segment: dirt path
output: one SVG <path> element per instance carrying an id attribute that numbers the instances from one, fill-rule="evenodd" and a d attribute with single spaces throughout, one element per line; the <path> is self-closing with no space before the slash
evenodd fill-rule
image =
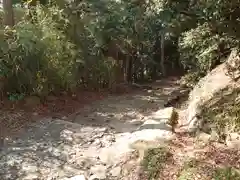
<path id="1" fill-rule="evenodd" d="M 79 112 L 72 115 L 67 118 L 43 118 L 35 123 L 31 124 L 21 132 L 17 133 L 17 135 L 8 139 L 0 154 L 0 179 L 3 180 L 51 180 L 55 179 L 60 180 L 65 180 L 78 175 L 78 179 L 82 180 L 86 179 L 91 180 L 103 179 L 110 180 L 138 180 L 136 179 L 148 180 L 150 176 L 147 172 L 152 172 L 155 179 L 171 180 L 178 179 L 181 175 L 182 168 L 187 157 L 195 157 L 197 153 L 205 154 L 211 150 L 205 150 L 211 146 L 196 148 L 193 138 L 179 133 L 174 134 L 166 127 L 160 128 L 154 128 L 154 125 L 147 129 L 140 129 L 141 125 L 151 119 L 153 113 L 162 108 L 167 99 L 171 98 L 177 90 L 178 86 L 175 81 L 168 80 L 168 81 L 159 82 L 152 85 L 154 90 L 147 90 L 137 93 L 119 96 L 110 96 L 102 100 L 97 101 L 83 108 Z M 168 142 L 167 151 L 174 155 L 167 156 L 164 160 L 164 166 L 159 166 L 155 165 L 153 169 L 149 169 L 145 172 L 140 165 L 138 155 L 135 150 L 130 147 L 130 144 L 139 140 L 151 142 L 157 139 L 164 143 Z M 159 157 L 159 152 L 150 157 L 159 158 L 159 163 L 165 155 Z M 195 177 L 204 180 L 206 177 L 201 174 Z M 208 159 L 213 157 L 209 152 Z M 227 150 L 223 155 L 229 153 Z M 149 163 L 149 159 L 144 161 Z M 235 163 L 234 167 L 238 167 Z"/>

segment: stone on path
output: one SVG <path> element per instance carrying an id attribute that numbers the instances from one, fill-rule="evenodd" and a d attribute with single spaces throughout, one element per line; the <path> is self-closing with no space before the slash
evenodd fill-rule
<path id="1" fill-rule="evenodd" d="M 95 175 L 91 175 L 88 180 L 102 180 L 98 178 L 99 177 Z"/>
<path id="2" fill-rule="evenodd" d="M 47 119 L 32 125 L 27 131 L 24 131 L 18 135 L 19 138 L 8 141 L 0 154 L 0 180 L 13 180 L 21 178 L 22 180 L 33 179 L 36 177 L 41 180 L 50 179 L 60 179 L 82 173 L 91 166 L 96 163 L 96 159 L 94 156 L 98 154 L 98 147 L 92 146 L 90 149 L 88 143 L 93 141 L 93 140 L 102 136 L 106 133 L 106 128 L 96 127 L 88 127 L 78 124 L 67 122 L 67 121 Z"/>
<path id="3" fill-rule="evenodd" d="M 156 147 L 159 145 L 165 145 L 165 143 L 175 138 L 175 134 L 171 132 L 171 127 L 166 123 L 172 116 L 174 108 L 166 108 L 158 111 L 149 116 L 149 113 L 155 112 L 155 107 L 161 107 L 165 97 L 155 97 L 153 103 L 149 103 L 149 94 L 145 95 L 138 95 L 122 97 L 109 97 L 84 108 L 84 114 L 75 116 L 72 122 L 66 121 L 70 119 L 62 116 L 62 119 L 43 119 L 30 126 L 22 132 L 18 134 L 18 138 L 8 141 L 0 153 L 0 180 L 30 179 L 47 180 L 47 179 L 72 180 L 99 180 L 104 179 L 106 180 L 122 178 L 125 166 L 130 161 L 137 166 L 132 165 L 135 171 L 139 165 L 135 160 L 136 149 L 131 149 L 131 144 L 139 142 L 148 142 L 148 147 Z M 30 99 L 27 104 L 35 104 L 34 99 Z M 134 178 L 123 177 L 126 179 L 136 179 Z"/>
<path id="4" fill-rule="evenodd" d="M 72 177 L 67 180 L 86 180 L 85 176 L 83 175 L 78 175 L 73 177 Z"/>
<path id="5" fill-rule="evenodd" d="M 112 146 L 108 148 L 104 148 L 100 151 L 99 158 L 100 158 L 102 162 L 109 164 L 113 164 L 117 162 L 121 161 L 122 157 L 126 154 L 132 153 L 134 151 L 131 147 L 131 145 L 140 140 L 145 141 L 156 141 L 162 143 L 160 144 L 164 144 L 169 141 L 175 138 L 175 133 L 174 135 L 171 131 L 159 129 L 145 129 L 141 130 L 138 130 L 132 133 L 125 133 L 127 134 L 118 135 L 117 138 L 116 142 L 112 144 Z"/>
<path id="6" fill-rule="evenodd" d="M 211 140 L 211 135 L 203 132 L 202 132 L 199 134 L 198 135 L 196 138 L 197 140 L 203 142 L 203 143 L 207 143 L 211 141 L 212 139 Z"/>
<path id="7" fill-rule="evenodd" d="M 161 109 L 151 115 L 148 120 L 147 119 L 139 129 L 141 130 L 146 129 L 158 129 L 170 131 L 172 130 L 172 127 L 173 121 L 178 121 L 178 119 L 175 120 L 174 118 L 177 118 L 174 115 L 174 113 L 177 113 L 173 107 L 169 107 L 167 108 Z"/>
<path id="8" fill-rule="evenodd" d="M 107 175 L 107 167 L 103 165 L 96 165 L 92 167 L 91 166 L 90 173 L 91 175 L 92 173 L 92 177 L 94 176 L 96 178 L 100 180 L 102 180 L 106 179 Z"/>
<path id="9" fill-rule="evenodd" d="M 139 130 L 149 129 L 153 130 L 154 129 L 162 130 L 171 131 L 171 127 L 168 123 L 167 125 L 167 122 L 157 120 L 149 119 L 150 120 L 146 120 L 140 127 Z"/>
<path id="10" fill-rule="evenodd" d="M 175 111 L 173 107 L 169 107 L 161 109 L 156 112 L 153 113 L 152 117 L 154 120 L 165 121 L 169 121 L 167 120 L 171 119 L 172 116 L 174 112 Z"/>
<path id="11" fill-rule="evenodd" d="M 240 133 L 231 133 L 227 136 L 226 141 L 227 145 L 232 148 L 235 148 L 240 150 Z"/>
<path id="12" fill-rule="evenodd" d="M 110 172 L 112 176 L 116 177 L 120 177 L 119 176 L 121 173 L 121 167 L 117 166 L 118 167 L 114 167 L 113 170 L 112 168 Z"/>

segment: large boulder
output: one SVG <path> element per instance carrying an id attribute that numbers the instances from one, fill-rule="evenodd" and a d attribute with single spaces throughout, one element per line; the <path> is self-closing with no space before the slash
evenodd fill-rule
<path id="1" fill-rule="evenodd" d="M 204 121 L 208 120 L 203 114 L 204 109 L 211 110 L 217 107 L 221 106 L 228 101 L 236 100 L 237 97 L 232 98 L 228 99 L 227 97 L 223 103 L 223 98 L 233 94 L 234 91 L 239 91 L 240 83 L 239 79 L 240 75 L 239 70 L 240 58 L 238 50 L 233 50 L 230 55 L 226 62 L 220 65 L 214 69 L 198 82 L 198 84 L 194 87 L 189 96 L 188 107 L 186 111 L 186 116 L 187 122 L 186 126 L 189 132 L 193 132 L 200 128 L 203 124 L 203 120 Z M 218 113 L 213 114 L 218 116 Z"/>
<path id="2" fill-rule="evenodd" d="M 173 107 L 167 107 L 169 108 L 164 108 L 159 110 L 152 114 L 152 116 L 149 116 L 149 119 L 145 121 L 139 129 L 141 130 L 144 129 L 160 129 L 170 131 L 174 131 L 176 126 L 177 126 L 179 118 L 178 113 Z"/>
<path id="3" fill-rule="evenodd" d="M 226 138 L 226 144 L 230 147 L 235 148 L 240 150 L 240 133 L 230 133 Z"/>

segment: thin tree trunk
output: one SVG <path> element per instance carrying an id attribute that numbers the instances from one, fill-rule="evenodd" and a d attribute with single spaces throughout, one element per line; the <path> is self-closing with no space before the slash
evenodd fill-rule
<path id="1" fill-rule="evenodd" d="M 164 33 L 161 33 L 161 64 L 160 62 L 162 74 L 164 76 L 166 76 L 166 73 L 164 63 L 164 57 L 165 59 L 164 54 Z"/>
<path id="2" fill-rule="evenodd" d="M 128 68 L 128 56 L 126 56 L 126 57 L 123 61 L 124 75 L 124 83 L 127 83 L 127 74 L 128 70 L 127 72 Z"/>
<path id="3" fill-rule="evenodd" d="M 132 83 L 132 76 L 133 70 L 132 72 L 133 68 L 133 63 L 132 56 L 129 57 L 128 66 L 128 71 L 127 75 L 128 83 Z"/>
<path id="4" fill-rule="evenodd" d="M 4 16 L 4 25 L 6 26 L 10 26 L 10 27 L 14 26 L 14 17 L 12 4 L 12 0 L 3 0 L 3 4 Z"/>
<path id="5" fill-rule="evenodd" d="M 140 68 L 140 80 L 143 81 L 144 81 L 144 65 L 145 64 L 141 63 Z"/>

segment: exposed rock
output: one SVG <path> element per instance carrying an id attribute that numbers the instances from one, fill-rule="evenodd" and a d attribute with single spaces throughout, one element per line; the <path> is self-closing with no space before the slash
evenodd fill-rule
<path id="1" fill-rule="evenodd" d="M 161 109 L 156 112 L 153 114 L 153 118 L 156 120 L 163 121 L 161 120 L 165 120 L 167 121 L 171 118 L 174 111 L 174 108 L 173 107 L 169 107 L 167 108 Z"/>
<path id="2" fill-rule="evenodd" d="M 96 165 L 92 167 L 91 166 L 90 173 L 95 176 L 94 177 L 96 180 L 96 178 L 100 180 L 105 179 L 106 179 L 107 175 L 107 167 L 103 165 Z M 92 177 L 93 179 L 93 176 Z"/>
<path id="3" fill-rule="evenodd" d="M 113 135 L 108 135 L 104 137 L 103 140 L 105 144 L 110 144 L 110 145 L 114 142 L 116 142 L 115 136 Z"/>
<path id="4" fill-rule="evenodd" d="M 100 179 L 95 175 L 91 175 L 89 178 L 89 180 L 102 180 Z"/>
<path id="5" fill-rule="evenodd" d="M 175 138 L 175 134 L 174 134 L 170 131 L 158 129 L 142 129 L 144 130 L 134 132 L 130 137 L 129 143 L 131 143 L 138 140 L 155 141 L 155 140 L 162 141 L 162 142 L 169 141 Z"/>
<path id="6" fill-rule="evenodd" d="M 85 176 L 83 175 L 78 175 L 73 177 L 72 177 L 67 180 L 86 180 Z"/>
<path id="7" fill-rule="evenodd" d="M 211 135 L 206 133 L 201 133 L 197 136 L 197 140 L 199 141 L 203 141 L 201 142 L 207 143 L 211 141 Z"/>
<path id="8" fill-rule="evenodd" d="M 238 49 L 234 49 L 230 55 L 230 56 L 227 62 L 226 63 L 227 75 L 229 75 L 235 82 L 240 76 L 240 60 L 239 51 Z"/>
<path id="9" fill-rule="evenodd" d="M 189 103 L 187 111 L 186 110 L 187 116 L 187 125 L 188 131 L 192 132 L 195 131 L 203 125 L 202 123 L 201 114 L 202 109 L 200 108 L 202 107 L 211 100 L 215 98 L 215 94 L 220 92 L 225 88 L 230 87 L 228 88 L 232 91 L 237 88 L 236 85 L 238 86 L 235 81 L 240 76 L 239 73 L 234 73 L 238 71 L 237 70 L 233 70 L 230 74 L 234 74 L 234 79 L 233 81 L 232 77 L 228 75 L 229 69 L 229 67 L 234 66 L 235 62 L 239 60 L 239 56 L 237 51 L 233 50 L 226 63 L 224 63 L 220 65 L 213 70 L 207 75 L 198 82 L 198 83 L 191 92 L 189 98 Z M 217 98 L 216 101 L 218 101 Z"/>
<path id="10" fill-rule="evenodd" d="M 24 176 L 24 180 L 38 180 L 39 174 L 37 173 L 29 173 L 25 178 Z"/>
<path id="11" fill-rule="evenodd" d="M 139 130 L 148 129 L 160 129 L 164 130 L 171 131 L 171 126 L 167 124 L 168 119 L 165 120 L 164 118 L 163 121 L 153 120 L 149 119 L 151 120 L 147 120 L 140 126 Z"/>
<path id="12" fill-rule="evenodd" d="M 175 138 L 175 133 L 174 135 L 171 131 L 160 129 L 141 129 L 143 130 L 139 130 L 132 133 L 127 133 L 116 137 L 116 142 L 113 143 L 111 147 L 102 149 L 99 154 L 99 159 L 100 157 L 101 161 L 107 164 L 115 165 L 118 161 L 118 163 L 125 160 L 123 158 L 126 154 L 130 154 L 135 150 L 130 145 L 136 143 L 134 142 L 143 141 L 149 141 L 154 142 L 152 141 L 157 141 L 157 143 L 155 143 L 153 147 L 158 144 L 164 144 L 169 141 Z M 152 146 L 153 144 L 149 145 Z"/>
<path id="13" fill-rule="evenodd" d="M 171 96 L 168 100 L 164 105 L 164 107 L 170 107 L 174 106 L 179 103 L 182 103 L 180 102 L 184 99 L 182 98 L 187 98 L 190 91 L 190 88 L 185 88 L 183 87 L 176 91 L 176 93 L 173 92 Z"/>
<path id="14" fill-rule="evenodd" d="M 215 129 L 212 129 L 211 134 L 211 140 L 214 141 L 215 141 L 215 142 L 220 140 L 219 135 Z"/>
<path id="15" fill-rule="evenodd" d="M 146 151 L 146 150 L 154 148 L 165 147 L 167 146 L 167 143 L 162 141 L 153 140 L 151 141 L 142 140 L 138 140 L 130 144 L 130 147 L 133 149 L 137 150 L 139 155 L 139 159 L 142 160 Z"/>
<path id="16" fill-rule="evenodd" d="M 165 143 L 158 141 L 150 141 L 142 140 L 138 140 L 136 141 L 135 141 L 132 143 L 130 145 L 131 148 L 139 150 L 139 149 L 144 150 L 152 148 L 160 147 L 166 145 Z"/>
<path id="17" fill-rule="evenodd" d="M 238 133 L 230 133 L 226 138 L 226 143 L 229 147 L 233 148 L 237 148 L 240 149 L 240 134 Z"/>
<path id="18" fill-rule="evenodd" d="M 100 139 L 96 139 L 92 144 L 93 145 L 97 147 L 97 148 L 101 148 L 103 145 L 103 144 Z M 92 143 L 90 142 L 89 142 L 90 144 Z"/>
<path id="19" fill-rule="evenodd" d="M 118 167 L 114 167 L 110 172 L 112 176 L 117 177 L 121 174 L 121 167 L 117 166 Z"/>
<path id="20" fill-rule="evenodd" d="M 7 142 L 0 154 L 5 156 L 0 159 L 0 167 L 2 174 L 0 172 L 0 179 L 7 179 L 6 176 L 12 175 L 14 179 L 23 179 L 32 173 L 36 178 L 41 179 L 77 180 L 126 179 L 136 179 L 141 168 L 137 152 L 138 148 L 142 150 L 166 145 L 164 144 L 177 136 L 171 132 L 171 126 L 167 123 L 174 113 L 174 108 L 169 108 L 163 109 L 151 115 L 156 109 L 156 105 L 162 107 L 165 100 L 165 95 L 160 94 L 155 98 L 152 94 L 140 95 L 110 96 L 104 100 L 98 101 L 87 106 L 82 109 L 83 111 L 74 114 L 74 118 L 69 117 L 42 119 L 33 124 L 23 131 L 19 132 L 18 138 Z M 170 90 L 166 87 L 166 93 L 175 89 L 171 87 Z M 145 121 L 145 126 L 138 127 Z M 71 123 L 64 119 L 72 119 Z M 125 178 L 124 174 L 130 175 Z M 134 148 L 129 147 L 133 144 Z M 125 167 L 126 163 L 130 166 Z M 161 129 L 158 127 L 164 125 Z M 125 169 L 128 172 L 124 173 Z"/>
<path id="21" fill-rule="evenodd" d="M 154 126 L 156 127 L 159 126 L 158 130 L 159 129 L 161 129 L 161 126 L 165 125 L 166 129 L 165 127 L 166 131 L 168 126 L 169 128 L 169 125 L 171 129 L 174 133 L 176 125 L 179 123 L 179 116 L 177 111 L 173 107 L 169 107 L 160 110 L 154 113 L 152 117 L 154 120 L 158 120 L 155 122 L 149 122 L 147 121 L 142 125 L 143 127 L 150 124 L 159 124 Z"/>

